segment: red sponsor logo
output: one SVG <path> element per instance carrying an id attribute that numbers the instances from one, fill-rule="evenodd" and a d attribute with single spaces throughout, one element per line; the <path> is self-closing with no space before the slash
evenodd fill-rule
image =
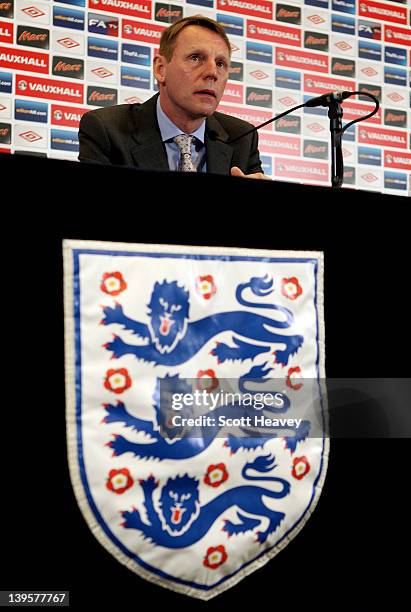
<path id="1" fill-rule="evenodd" d="M 151 0 L 135 0 L 137 1 L 129 0 L 89 0 L 88 5 L 90 9 L 96 9 L 107 12 L 127 15 L 138 18 L 151 19 L 151 14 L 152 4 Z"/>
<path id="2" fill-rule="evenodd" d="M 364 116 L 369 113 L 373 110 L 374 106 L 370 105 L 363 105 L 359 103 L 355 102 L 354 103 L 351 99 L 344 102 L 344 120 L 352 120 L 357 119 Z M 381 109 L 379 109 L 376 114 L 369 119 L 366 120 L 367 123 L 380 124 L 382 120 L 381 115 Z"/>
<path id="3" fill-rule="evenodd" d="M 51 123 L 55 125 L 62 126 L 77 128 L 79 124 L 80 120 L 83 115 L 89 109 L 72 106 L 67 106 L 52 104 L 51 107 Z"/>
<path id="4" fill-rule="evenodd" d="M 273 4 L 271 1 L 263 0 L 217 0 L 217 8 L 224 11 L 244 14 L 271 20 L 273 19 Z"/>
<path id="5" fill-rule="evenodd" d="M 301 156 L 301 140 L 297 137 L 287 136 L 278 134 L 274 135 L 260 132 L 259 137 L 259 150 L 264 153 L 297 156 Z"/>
<path id="6" fill-rule="evenodd" d="M 154 44 L 160 41 L 161 32 L 165 29 L 165 26 L 156 25 L 147 23 L 142 23 L 125 19 L 122 19 L 122 37 L 127 39 L 141 41 Z"/>
<path id="7" fill-rule="evenodd" d="M 243 85 L 240 84 L 228 83 L 225 89 L 222 99 L 223 102 L 232 102 L 241 104 L 243 103 L 244 89 Z"/>
<path id="8" fill-rule="evenodd" d="M 0 42 L 12 44 L 13 42 L 13 34 L 14 24 L 9 22 L 7 22 L 0 20 Z"/>
<path id="9" fill-rule="evenodd" d="M 294 46 L 301 47 L 301 30 L 297 28 L 294 28 L 277 24 L 260 22 L 251 20 L 247 20 L 247 37 L 254 39 L 263 40 L 278 44 L 286 44 L 290 46 Z"/>
<path id="10" fill-rule="evenodd" d="M 402 148 L 407 148 L 407 133 L 404 131 L 397 131 L 380 128 L 373 128 L 364 126 L 360 126 L 358 130 L 358 140 L 360 143 L 380 145 L 382 146 Z"/>
<path id="11" fill-rule="evenodd" d="M 42 10 L 37 7 L 33 6 L 23 8 L 20 10 L 30 17 L 34 19 L 45 15 L 45 14 Z"/>
<path id="12" fill-rule="evenodd" d="M 276 47 L 276 64 L 289 67 L 293 67 L 305 70 L 315 71 L 328 73 L 329 69 L 329 59 L 328 55 L 320 54 L 316 54 L 308 52 L 296 50 L 293 50 L 281 47 Z"/>
<path id="13" fill-rule="evenodd" d="M 283 177 L 300 179 L 305 182 L 308 181 L 313 181 L 328 182 L 328 163 L 315 162 L 284 158 L 275 158 L 275 175 L 279 177 Z"/>
<path id="14" fill-rule="evenodd" d="M 7 148 L 4 148 L 0 147 L 0 153 L 9 154 L 11 154 L 11 149 Z"/>
<path id="15" fill-rule="evenodd" d="M 224 105 L 219 106 L 218 110 L 248 122 L 255 126 L 259 125 L 272 118 L 272 114 L 270 112 L 256 109 L 253 109 L 249 107 L 236 107 L 229 105 Z M 272 124 L 269 124 L 266 129 L 272 131 Z"/>
<path id="16" fill-rule="evenodd" d="M 411 46 L 411 28 L 403 28 L 387 25 L 385 25 L 384 30 L 384 41 L 390 43 L 394 43 L 402 45 Z"/>
<path id="17" fill-rule="evenodd" d="M 387 167 L 407 170 L 411 172 L 411 152 L 402 152 L 390 151 L 384 150 L 384 166 Z"/>
<path id="18" fill-rule="evenodd" d="M 359 15 L 371 19 L 375 19 L 407 25 L 407 9 L 402 7 L 387 4 L 370 0 L 360 0 L 359 5 Z"/>
<path id="19" fill-rule="evenodd" d="M 49 55 L 44 53 L 35 52 L 7 47 L 0 47 L 0 67 L 12 69 L 26 70 L 32 72 L 45 73 L 49 73 Z"/>
<path id="20" fill-rule="evenodd" d="M 81 103 L 83 102 L 84 92 L 84 85 L 80 83 L 76 83 L 59 80 L 55 80 L 37 77 L 16 74 L 16 94 L 31 97 Z"/>
<path id="21" fill-rule="evenodd" d="M 330 77 L 312 75 L 306 74 L 304 77 L 304 91 L 308 93 L 318 93 L 337 92 L 345 90 L 350 91 L 355 91 L 355 83 L 347 80 L 330 78 Z"/>

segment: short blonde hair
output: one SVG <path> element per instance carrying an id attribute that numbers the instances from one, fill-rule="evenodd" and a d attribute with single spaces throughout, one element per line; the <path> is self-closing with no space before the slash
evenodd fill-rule
<path id="1" fill-rule="evenodd" d="M 207 17 L 200 15 L 196 15 L 192 16 L 186 17 L 175 22 L 161 33 L 159 53 L 165 57 L 167 61 L 170 61 L 172 57 L 178 34 L 185 28 L 192 25 L 200 26 L 216 32 L 224 41 L 231 57 L 231 45 L 226 33 L 222 25 L 216 21 Z"/>

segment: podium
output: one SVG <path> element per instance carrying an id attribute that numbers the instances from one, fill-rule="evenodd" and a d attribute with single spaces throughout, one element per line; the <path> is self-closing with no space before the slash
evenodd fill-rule
<path id="1" fill-rule="evenodd" d="M 4 525 L 14 524 L 2 542 L 7 555 L 7 587 L 71 589 L 71 605 L 76 609 L 88 604 L 131 604 L 151 598 L 161 604 L 191 606 L 184 597 L 144 582 L 110 556 L 91 535 L 77 507 L 69 481 L 65 445 L 62 271 L 61 240 L 67 238 L 109 241 L 245 247 L 279 250 L 322 250 L 325 255 L 325 289 L 326 370 L 329 377 L 406 377 L 409 373 L 409 228 L 407 199 L 370 192 L 236 178 L 215 175 L 145 172 L 136 169 L 87 164 L 22 155 L 0 155 L 3 213 L 8 215 L 2 231 L 3 261 L 3 327 L 4 409 L 12 416 L 13 426 L 3 434 L 15 478 L 7 485 L 13 491 L 12 503 L 5 505 Z M 403 502 L 404 471 L 408 457 L 408 440 L 332 440 L 329 473 L 317 509 L 297 538 L 269 564 L 211 603 L 218 610 L 240 603 L 254 607 L 257 593 L 281 609 L 290 605 L 290 585 L 298 584 L 292 592 L 292 608 L 305 607 L 314 594 L 317 607 L 336 598 L 350 609 L 353 590 L 359 607 L 391 602 L 393 584 L 406 585 L 405 565 L 383 562 L 398 556 L 407 530 L 407 506 Z M 385 591 L 365 588 L 364 572 L 372 577 L 372 584 L 386 585 Z"/>

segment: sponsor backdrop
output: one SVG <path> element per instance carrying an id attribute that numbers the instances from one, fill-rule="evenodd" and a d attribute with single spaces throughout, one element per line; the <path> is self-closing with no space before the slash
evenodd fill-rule
<path id="1" fill-rule="evenodd" d="M 358 90 L 374 94 L 381 101 L 381 110 L 369 121 L 354 125 L 344 135 L 345 186 L 405 195 L 411 190 L 410 104 L 411 54 L 410 0 L 292 0 L 280 3 L 267 0 L 191 0 L 169 4 L 147 0 L 0 0 L 0 151 L 11 153 L 29 152 L 38 155 L 76 160 L 78 153 L 78 122 L 88 109 L 115 104 L 143 102 L 157 90 L 151 69 L 162 29 L 179 17 L 200 13 L 218 20 L 226 28 L 233 50 L 230 78 L 219 110 L 257 124 L 312 97 L 329 91 Z M 276 179 L 324 185 L 329 184 L 329 123 L 326 108 L 303 109 L 260 130 L 260 146 L 265 172 Z M 371 111 L 372 101 L 361 95 L 344 102 L 344 120 L 349 121 Z"/>

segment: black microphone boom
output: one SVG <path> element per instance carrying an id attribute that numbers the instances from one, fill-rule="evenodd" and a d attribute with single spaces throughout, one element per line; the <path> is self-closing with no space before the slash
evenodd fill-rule
<path id="1" fill-rule="evenodd" d="M 330 120 L 331 144 L 331 182 L 333 187 L 341 187 L 343 180 L 344 169 L 341 143 L 343 134 L 347 128 L 359 121 L 363 121 L 371 117 L 376 114 L 379 108 L 379 100 L 374 96 L 365 92 L 356 91 L 352 92 L 348 91 L 342 91 L 340 92 L 331 92 L 310 99 L 306 102 L 296 106 L 276 116 L 228 141 L 227 144 L 231 144 L 246 136 L 287 115 L 303 107 L 317 107 L 319 106 L 328 107 L 328 116 Z M 364 116 L 354 120 L 342 127 L 342 120 L 343 112 L 340 105 L 346 99 L 357 94 L 364 95 L 371 98 L 375 102 L 375 107 L 372 112 Z"/>

